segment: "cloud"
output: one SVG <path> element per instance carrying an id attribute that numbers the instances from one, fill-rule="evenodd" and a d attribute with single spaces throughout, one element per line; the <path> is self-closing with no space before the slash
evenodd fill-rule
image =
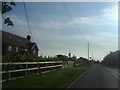
<path id="1" fill-rule="evenodd" d="M 46 22 L 40 22 L 39 24 L 39 22 L 35 24 L 34 25 L 32 22 L 33 26 L 37 27 L 35 26 L 39 27 L 38 26 L 43 29 L 59 29 L 63 27 L 69 26 L 74 24 L 74 22 L 70 21 L 69 22 L 55 21 L 48 21 Z"/>
<path id="2" fill-rule="evenodd" d="M 51 29 L 49 28 L 54 29 L 58 29 L 71 26 L 75 26 L 75 24 L 80 25 L 84 25 L 82 24 L 87 25 L 105 25 L 103 26 L 108 25 L 117 26 L 118 24 L 118 5 L 116 5 L 106 8 L 102 9 L 104 10 L 99 11 L 99 15 L 87 17 L 81 17 L 75 18 L 77 17 L 72 18 L 75 20 L 71 21 L 58 21 L 51 20 L 49 21 L 50 20 L 47 21 L 39 22 L 35 25 L 38 26 L 43 29 Z"/>
<path id="3" fill-rule="evenodd" d="M 114 5 L 114 6 L 107 8 L 104 9 L 99 12 L 100 14 L 96 16 L 86 17 L 74 18 L 74 21 L 78 24 L 88 24 L 92 25 L 90 24 L 97 25 L 118 25 L 118 5 Z"/>
<path id="4" fill-rule="evenodd" d="M 114 6 L 107 8 L 106 8 L 102 10 L 101 9 L 101 13 L 103 13 L 103 17 L 109 20 L 117 21 L 118 19 L 118 5 L 114 5 Z"/>

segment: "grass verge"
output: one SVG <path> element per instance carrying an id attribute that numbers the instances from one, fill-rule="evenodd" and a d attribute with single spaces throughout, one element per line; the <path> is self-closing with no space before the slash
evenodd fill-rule
<path id="1" fill-rule="evenodd" d="M 59 69 L 58 70 L 46 73 L 40 74 L 29 75 L 25 77 L 14 80 L 8 81 L 3 83 L 2 86 L 4 88 L 65 88 L 70 85 L 73 81 L 85 71 L 85 69 L 61 69 L 63 68 Z"/>

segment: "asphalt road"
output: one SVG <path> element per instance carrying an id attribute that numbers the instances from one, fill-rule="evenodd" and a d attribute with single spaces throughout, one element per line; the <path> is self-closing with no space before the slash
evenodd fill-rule
<path id="1" fill-rule="evenodd" d="M 103 65 L 95 65 L 90 68 L 82 75 L 73 83 L 68 87 L 70 88 L 118 88 L 119 77 L 118 70 L 117 68 L 113 68 L 107 67 Z"/>

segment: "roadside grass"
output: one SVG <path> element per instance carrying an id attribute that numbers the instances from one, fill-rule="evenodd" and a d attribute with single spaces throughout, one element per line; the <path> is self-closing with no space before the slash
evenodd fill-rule
<path id="1" fill-rule="evenodd" d="M 64 69 L 62 68 L 55 71 L 52 71 L 47 73 L 39 74 L 29 75 L 25 77 L 14 80 L 8 81 L 3 83 L 2 86 L 4 88 L 65 88 L 69 86 L 73 81 L 85 71 L 85 69 L 73 69 L 75 68 L 71 69 L 73 68 L 69 69 Z"/>

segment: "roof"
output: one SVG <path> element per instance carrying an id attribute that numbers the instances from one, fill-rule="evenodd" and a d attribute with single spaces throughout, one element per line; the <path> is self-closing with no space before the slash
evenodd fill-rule
<path id="1" fill-rule="evenodd" d="M 36 47 L 36 49 L 39 50 L 36 43 L 34 41 L 33 43 L 29 43 L 29 47 L 32 49 L 35 45 Z"/>
<path id="2" fill-rule="evenodd" d="M 18 36 L 14 34 L 8 33 L 9 32 L 2 31 L 2 42 L 6 44 L 9 44 L 15 46 L 26 48 L 30 48 L 34 45 L 31 41 L 26 38 L 19 36 Z"/>

